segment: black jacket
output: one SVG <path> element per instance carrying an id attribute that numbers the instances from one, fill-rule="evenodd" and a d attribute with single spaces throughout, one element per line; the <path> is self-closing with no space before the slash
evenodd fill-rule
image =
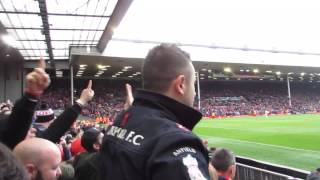
<path id="1" fill-rule="evenodd" d="M 37 104 L 37 99 L 34 97 L 30 95 L 26 94 L 24 94 L 22 98 L 16 101 L 11 114 L 10 115 L 7 119 L 3 119 L 0 121 L 2 121 L 0 129 L 0 141 L 6 145 L 11 149 L 12 149 L 20 142 L 24 140 L 27 134 L 32 122 L 32 118 Z"/>
<path id="2" fill-rule="evenodd" d="M 102 179 L 101 176 L 104 173 L 101 171 L 103 168 L 103 162 L 100 157 L 101 157 L 99 153 L 82 153 L 82 154 L 74 159 L 73 165 L 75 170 L 75 175 L 74 180 L 98 180 Z"/>
<path id="3" fill-rule="evenodd" d="M 57 143 L 60 142 L 60 138 L 69 130 L 71 126 L 76 120 L 78 116 L 81 112 L 81 108 L 76 102 L 74 105 L 65 109 L 62 114 L 58 116 L 50 126 L 44 131 L 40 133 L 39 137 L 46 139 L 53 142 L 53 143 Z"/>
<path id="4" fill-rule="evenodd" d="M 12 112 L 9 117 L 5 119 L 1 119 L 0 128 L 0 141 L 6 145 L 11 149 L 12 149 L 19 143 L 24 140 L 30 128 L 32 122 L 32 118 L 37 104 L 37 99 L 33 96 L 28 94 L 24 94 L 22 98 L 17 101 L 14 106 Z M 68 108 L 45 130 L 39 137 L 49 140 L 55 143 L 59 142 L 61 137 L 62 137 L 76 120 L 81 111 L 81 107 L 76 103 L 74 105 Z"/>
<path id="5" fill-rule="evenodd" d="M 201 114 L 197 111 L 166 96 L 151 92 L 139 90 L 135 98 L 134 103 L 130 108 L 119 115 L 113 125 L 109 127 L 105 135 L 101 151 L 101 158 L 104 164 L 102 179 L 109 180 L 109 179 L 116 180 L 175 180 L 181 179 L 188 180 L 202 180 L 209 179 L 208 164 L 208 153 L 201 140 L 195 135 L 191 131 L 201 118 Z"/>
<path id="6" fill-rule="evenodd" d="M 73 161 L 72 164 L 75 169 L 76 169 L 80 166 L 82 166 L 80 165 L 84 163 L 89 159 L 90 159 L 91 154 L 92 154 L 94 153 L 87 152 L 83 152 L 75 156 Z"/>

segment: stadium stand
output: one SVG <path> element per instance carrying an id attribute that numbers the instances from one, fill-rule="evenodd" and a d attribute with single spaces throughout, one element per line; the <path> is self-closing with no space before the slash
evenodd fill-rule
<path id="1" fill-rule="evenodd" d="M 292 83 L 292 107 L 289 107 L 285 83 L 273 82 L 250 82 L 246 81 L 238 82 L 224 82 L 214 82 L 201 84 L 202 88 L 201 111 L 204 117 L 226 117 L 248 115 L 265 115 L 266 110 L 271 114 L 296 114 L 315 113 L 320 112 L 320 97 L 317 92 L 320 88 L 319 86 L 311 85 L 307 83 Z M 125 82 L 119 82 L 108 88 L 101 87 L 105 82 L 96 81 L 98 88 L 95 89 L 96 94 L 92 102 L 89 102 L 89 106 L 82 110 L 82 115 L 92 118 L 103 117 L 107 117 L 113 119 L 117 113 L 121 111 L 123 106 L 125 92 L 123 87 L 124 87 Z M 70 104 L 69 91 L 68 87 L 60 87 L 61 82 L 54 82 L 52 86 L 41 99 L 55 109 L 63 109 Z M 133 88 L 139 88 L 139 84 L 138 86 Z"/>

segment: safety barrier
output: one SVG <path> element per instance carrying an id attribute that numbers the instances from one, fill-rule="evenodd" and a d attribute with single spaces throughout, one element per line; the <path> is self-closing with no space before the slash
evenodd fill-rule
<path id="1" fill-rule="evenodd" d="M 310 172 L 298 169 L 273 164 L 261 161 L 251 159 L 243 157 L 238 156 L 236 157 L 237 167 L 236 175 L 235 179 L 238 180 L 298 180 L 305 179 L 306 177 Z"/>

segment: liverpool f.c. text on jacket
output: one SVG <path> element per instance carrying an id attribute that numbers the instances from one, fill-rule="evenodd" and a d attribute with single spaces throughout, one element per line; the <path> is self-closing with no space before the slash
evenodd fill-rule
<path id="1" fill-rule="evenodd" d="M 166 96 L 152 92 L 143 90 L 139 90 L 131 107 L 119 115 L 113 125 L 109 127 L 106 132 L 101 151 L 101 160 L 103 160 L 102 179 L 123 180 L 167 180 L 172 179 L 176 180 L 181 179 L 188 180 L 205 180 L 209 179 L 208 166 L 208 153 L 201 140 L 191 132 L 193 128 L 201 118 L 201 113 Z"/>

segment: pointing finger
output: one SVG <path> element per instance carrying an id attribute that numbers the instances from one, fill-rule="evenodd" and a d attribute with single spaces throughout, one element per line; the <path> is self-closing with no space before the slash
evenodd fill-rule
<path id="1" fill-rule="evenodd" d="M 92 87 L 92 80 L 89 80 L 89 82 L 87 88 L 87 89 L 91 89 Z"/>
<path id="2" fill-rule="evenodd" d="M 44 57 L 40 57 L 40 60 L 38 62 L 38 68 L 45 69 L 46 68 L 46 64 L 44 59 L 42 58 Z"/>

